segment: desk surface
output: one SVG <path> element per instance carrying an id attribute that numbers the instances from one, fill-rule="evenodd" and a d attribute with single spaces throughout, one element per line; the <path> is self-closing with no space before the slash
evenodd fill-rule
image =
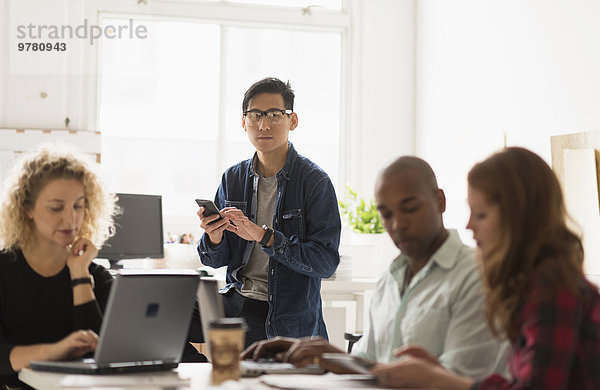
<path id="1" fill-rule="evenodd" d="M 175 371 L 150 373 L 140 373 L 109 375 L 82 375 L 44 372 L 36 371 L 26 368 L 19 373 L 19 380 L 37 389 L 44 390 L 105 388 L 117 389 L 146 388 L 153 387 L 158 388 L 203 389 L 209 387 L 219 388 L 210 384 L 211 365 L 207 363 L 182 363 Z M 261 384 L 258 378 L 244 378 L 243 382 L 253 389 L 269 389 Z"/>
<path id="2" fill-rule="evenodd" d="M 232 390 L 246 390 L 250 389 L 265 390 L 274 389 L 262 382 L 261 378 L 243 378 L 238 382 L 229 381 L 220 386 L 211 386 L 210 381 L 211 364 L 206 363 L 181 363 L 176 371 L 157 373 L 147 373 L 108 375 L 80 375 L 53 373 L 34 371 L 28 368 L 21 370 L 19 376 L 20 380 L 37 389 L 44 390 L 81 389 L 99 389 L 164 388 L 193 389 L 204 389 L 208 388 Z M 322 375 L 269 375 L 263 378 L 283 389 L 301 388 L 306 389 L 334 389 L 349 388 L 378 389 L 372 385 L 363 381 L 355 381 L 349 376 L 330 374 Z"/>

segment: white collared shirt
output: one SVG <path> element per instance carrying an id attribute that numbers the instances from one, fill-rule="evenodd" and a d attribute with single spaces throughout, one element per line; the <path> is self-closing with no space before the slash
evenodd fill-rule
<path id="1" fill-rule="evenodd" d="M 362 338 L 355 345 L 352 353 L 382 363 L 394 360 L 393 351 L 398 348 L 409 345 L 422 347 L 438 358 L 441 364 L 454 372 L 474 378 L 480 378 L 493 372 L 505 373 L 505 363 L 508 344 L 499 342 L 489 331 L 484 315 L 485 305 L 481 280 L 473 249 L 463 244 L 455 230 L 449 230 L 449 236 L 424 267 L 415 274 L 401 298 L 400 293 L 409 259 L 402 253 L 392 263 L 389 270 L 378 281 L 371 302 L 369 313 L 369 326 Z"/>

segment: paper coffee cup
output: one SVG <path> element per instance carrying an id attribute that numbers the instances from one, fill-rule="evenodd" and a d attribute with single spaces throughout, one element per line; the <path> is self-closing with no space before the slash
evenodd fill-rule
<path id="1" fill-rule="evenodd" d="M 219 384 L 227 380 L 238 380 L 240 376 L 240 368 L 239 364 L 240 356 L 245 344 L 245 334 L 247 327 L 244 318 L 223 318 L 210 322 L 208 330 L 208 341 L 209 353 L 212 365 L 212 384 Z"/>

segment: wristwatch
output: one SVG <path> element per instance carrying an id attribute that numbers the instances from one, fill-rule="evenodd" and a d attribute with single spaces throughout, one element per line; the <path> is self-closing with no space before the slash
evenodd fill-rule
<path id="1" fill-rule="evenodd" d="M 262 246 L 266 246 L 270 240 L 274 232 L 275 231 L 271 228 L 265 225 L 262 225 L 262 228 L 265 232 L 263 237 L 259 242 L 260 245 Z"/>

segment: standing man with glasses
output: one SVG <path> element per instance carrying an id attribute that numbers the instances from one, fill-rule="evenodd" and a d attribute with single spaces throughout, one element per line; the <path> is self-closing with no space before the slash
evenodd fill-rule
<path id="1" fill-rule="evenodd" d="M 300 337 L 317 335 L 327 338 L 320 293 L 321 279 L 330 277 L 338 267 L 341 224 L 335 191 L 328 175 L 310 160 L 298 154 L 288 139 L 289 132 L 297 128 L 299 116 L 293 111 L 294 93 L 289 84 L 275 78 L 265 78 L 252 85 L 244 94 L 242 125 L 256 151 L 252 158 L 234 165 L 225 171 L 215 197 L 215 203 L 224 218 L 218 222 L 219 215 L 204 216 L 204 207 L 199 208 L 198 214 L 204 233 L 198 246 L 201 262 L 214 268 L 227 266 L 226 286 L 222 291 L 226 317 L 244 317 L 248 325 L 246 346 L 258 340 L 280 336 Z"/>

